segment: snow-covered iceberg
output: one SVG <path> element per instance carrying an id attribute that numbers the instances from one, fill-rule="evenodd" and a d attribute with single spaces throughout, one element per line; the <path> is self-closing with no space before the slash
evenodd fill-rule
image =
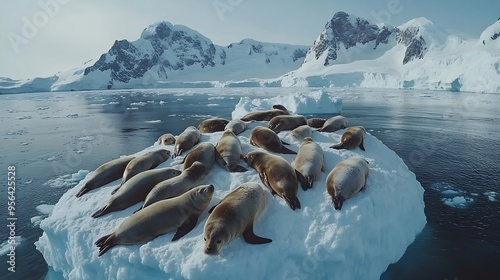
<path id="1" fill-rule="evenodd" d="M 319 90 L 314 92 L 302 93 L 296 93 L 292 95 L 281 95 L 269 98 L 260 98 L 256 99 L 248 97 L 241 97 L 232 114 L 232 118 L 235 119 L 240 118 L 249 113 L 259 110 L 267 110 L 276 104 L 280 104 L 287 108 L 290 113 L 306 115 L 309 114 L 339 114 L 342 109 L 342 99 L 338 97 L 335 97 L 323 90 Z"/>
<path id="2" fill-rule="evenodd" d="M 120 183 L 116 181 L 76 199 L 75 195 L 89 176 L 64 194 L 54 208 L 52 214 L 40 223 L 44 233 L 36 243 L 37 248 L 51 267 L 69 279 L 332 279 L 378 279 L 390 264 L 398 261 L 426 223 L 423 198 L 424 190 L 400 157 L 376 138 L 367 133 L 364 146 L 366 150 L 335 150 L 327 147 L 340 140 L 342 130 L 335 133 L 313 133 L 312 137 L 325 151 L 326 172 L 321 175 L 313 189 L 306 191 L 299 190 L 298 196 L 303 208 L 293 212 L 280 197 L 274 197 L 266 190 L 266 208 L 254 226 L 256 234 L 273 239 L 272 243 L 261 245 L 251 245 L 238 238 L 227 245 L 218 256 L 205 255 L 203 251 L 203 227 L 207 217 L 206 211 L 202 215 L 197 226 L 188 234 L 176 242 L 171 242 L 173 233 L 161 236 L 145 244 L 115 247 L 99 258 L 95 243 L 98 238 L 115 230 L 127 216 L 139 208 L 139 204 L 122 211 L 115 212 L 97 219 L 91 218 L 91 214 L 107 202 L 112 190 Z M 341 211 L 335 211 L 325 188 L 326 175 L 340 160 L 358 155 L 370 161 L 370 172 L 365 190 L 345 202 Z M 215 204 L 227 193 L 242 183 L 252 181 L 260 182 L 259 175 L 252 169 L 244 173 L 229 173 L 215 164 L 206 182 L 217 188 L 209 207 Z M 249 135 L 252 128 L 267 122 L 255 122 L 240 136 L 244 153 L 259 149 L 249 145 Z M 158 168 L 171 166 L 180 170 L 182 157 L 165 161 Z M 215 143 L 221 137 L 219 133 L 203 134 L 201 141 Z M 142 154 L 161 147 L 155 144 L 138 153 Z M 285 130 L 278 135 L 288 140 L 290 132 Z M 293 162 L 295 155 L 282 155 L 287 161 Z M 298 150 L 298 146 L 291 144 L 290 149 Z M 275 101 L 287 105 L 285 99 Z"/>

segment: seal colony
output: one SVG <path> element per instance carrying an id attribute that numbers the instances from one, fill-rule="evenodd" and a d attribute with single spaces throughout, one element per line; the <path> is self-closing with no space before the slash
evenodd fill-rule
<path id="1" fill-rule="evenodd" d="M 368 161 L 361 156 L 339 160 L 333 165 L 324 161 L 324 149 L 314 141 L 315 135 L 329 138 L 333 149 L 357 149 L 365 151 L 364 142 L 366 131 L 362 126 L 347 127 L 347 118 L 340 116 L 333 116 L 327 119 L 309 119 L 300 115 L 290 115 L 287 109 L 278 104 L 268 110 L 251 113 L 238 120 L 227 120 L 220 118 L 213 118 L 202 121 L 198 127 L 188 126 L 177 138 L 168 132 L 160 136 L 155 145 L 162 148 L 139 156 L 116 159 L 102 165 L 92 173 L 85 185 L 75 196 L 96 195 L 94 190 L 122 177 L 122 183 L 103 197 L 102 207 L 92 214 L 94 218 L 125 209 L 141 202 L 140 208 L 122 222 L 116 230 L 97 239 L 94 244 L 99 247 L 98 256 L 102 255 L 115 245 L 142 244 L 170 232 L 176 232 L 171 241 L 177 240 L 198 226 L 198 219 L 209 205 L 213 204 L 204 223 L 203 237 L 205 244 L 203 250 L 207 255 L 220 254 L 226 244 L 241 235 L 247 243 L 256 244 L 271 243 L 271 238 L 260 237 L 254 233 L 254 225 L 265 212 L 266 204 L 277 203 L 296 211 L 316 205 L 305 205 L 300 202 L 301 197 L 307 196 L 306 191 L 312 188 L 314 183 L 321 181 L 325 186 L 325 196 L 330 196 L 333 211 L 340 210 L 345 201 L 359 195 L 358 191 L 365 188 L 369 169 Z M 225 195 L 218 203 L 212 200 L 216 195 L 219 184 L 231 184 L 230 180 L 211 178 L 212 168 L 220 168 L 226 172 L 254 172 L 258 175 L 254 181 L 245 182 Z M 203 134 L 219 134 L 217 145 L 203 141 Z M 283 141 L 282 133 L 287 133 L 296 142 L 294 146 Z M 266 191 L 279 197 L 266 200 Z M 247 139 L 239 136 L 245 130 L 249 130 Z M 210 179 L 220 182 L 206 185 Z M 162 222 L 162 216 L 168 216 L 168 222 Z M 166 167 L 155 168 L 169 162 Z M 179 169 L 171 168 L 176 163 Z M 213 167 L 216 161 L 219 167 Z M 302 190 L 297 187 L 300 183 Z"/>

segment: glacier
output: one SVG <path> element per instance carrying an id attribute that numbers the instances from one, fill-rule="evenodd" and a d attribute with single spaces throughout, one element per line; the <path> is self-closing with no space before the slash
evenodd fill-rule
<path id="1" fill-rule="evenodd" d="M 448 33 L 427 18 L 416 18 L 395 27 L 377 23 L 343 12 L 337 12 L 310 47 L 263 42 L 247 39 L 224 47 L 213 44 L 209 38 L 185 26 L 162 22 L 146 27 L 137 41 L 117 40 L 113 46 L 96 61 L 91 60 L 81 67 L 58 73 L 51 77 L 17 80 L 0 76 L 0 93 L 10 93 L 81 90 L 147 88 L 207 88 L 230 87 L 343 87 L 412 89 L 500 93 L 500 20 L 485 28 L 478 38 L 467 39 Z"/>
<path id="2" fill-rule="evenodd" d="M 178 241 L 171 243 L 173 233 L 164 235 L 144 244 L 114 247 L 100 258 L 94 243 L 98 238 L 115 230 L 121 222 L 139 208 L 139 204 L 96 219 L 90 215 L 109 199 L 111 191 L 119 184 L 118 180 L 78 198 L 74 197 L 91 173 L 63 195 L 55 205 L 51 214 L 39 224 L 44 233 L 35 244 L 52 270 L 60 273 L 67 279 L 222 279 L 230 278 L 253 279 L 378 279 L 390 264 L 398 261 L 426 224 L 423 196 L 424 190 L 413 174 L 398 155 L 373 136 L 367 133 L 365 141 L 366 152 L 359 150 L 335 150 L 327 147 L 339 141 L 343 130 L 332 133 L 313 132 L 312 138 L 324 149 L 326 172 L 321 174 L 312 190 L 304 191 L 299 188 L 298 196 L 303 208 L 293 212 L 281 198 L 272 196 L 266 189 L 266 208 L 253 226 L 257 234 L 271 238 L 273 242 L 263 245 L 251 245 L 238 238 L 229 243 L 216 257 L 203 254 L 203 227 L 208 214 L 204 212 L 193 230 Z M 370 171 L 365 190 L 345 202 L 342 209 L 338 211 L 334 209 L 325 187 L 326 174 L 340 161 L 353 156 L 361 156 L 369 161 Z M 242 183 L 251 181 L 260 182 L 259 175 L 252 169 L 244 173 L 229 173 L 215 164 L 205 183 L 214 184 L 216 191 L 209 207 L 215 204 L 227 193 Z M 239 135 L 245 154 L 258 148 L 249 145 L 250 129 L 267 122 L 254 122 L 248 130 Z M 158 168 L 170 166 L 180 170 L 182 166 L 182 157 L 166 160 Z M 202 134 L 202 142 L 216 143 L 222 133 Z M 160 146 L 153 144 L 135 155 L 161 148 L 172 150 L 173 146 Z M 290 130 L 278 133 L 282 139 L 289 139 Z M 286 160 L 292 163 L 295 155 L 282 155 Z M 273 101 L 286 104 L 288 97 L 282 97 Z M 298 150 L 298 145 L 290 145 L 291 149 Z M 307 106 L 299 103 L 298 108 Z"/>

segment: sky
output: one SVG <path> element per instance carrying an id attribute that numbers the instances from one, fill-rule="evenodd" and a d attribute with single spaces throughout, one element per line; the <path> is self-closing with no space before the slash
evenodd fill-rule
<path id="1" fill-rule="evenodd" d="M 0 11 L 0 77 L 19 79 L 51 76 L 59 72 L 83 66 L 86 61 L 96 60 L 111 47 L 115 40 L 125 39 L 133 41 L 139 38 L 142 30 L 155 22 L 164 21 L 187 26 L 210 38 L 213 43 L 224 46 L 248 38 L 266 42 L 298 44 L 310 46 L 321 32 L 326 22 L 338 11 L 343 11 L 357 15 L 371 21 L 396 26 L 418 17 L 426 17 L 450 33 L 469 38 L 478 38 L 483 30 L 500 18 L 500 0 L 472 0 L 450 1 L 428 0 L 267 0 L 151 0 L 145 1 L 109 0 L 24 0 L 22 1 L 2 1 Z"/>

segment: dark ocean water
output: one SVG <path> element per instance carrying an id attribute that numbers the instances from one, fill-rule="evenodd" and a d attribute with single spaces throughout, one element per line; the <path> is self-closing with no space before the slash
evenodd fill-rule
<path id="1" fill-rule="evenodd" d="M 343 115 L 347 117 L 352 125 L 362 125 L 399 155 L 416 175 L 425 190 L 424 198 L 426 207 L 427 225 L 399 262 L 390 266 L 380 279 L 500 279 L 500 186 L 499 182 L 500 150 L 500 99 L 499 95 L 418 91 L 342 90 L 328 90 L 343 98 Z M 14 165 L 17 171 L 16 208 L 16 234 L 22 236 L 23 240 L 16 250 L 16 273 L 12 274 L 1 265 L 0 279 L 44 279 L 49 267 L 33 244 L 43 232 L 30 221 L 32 217 L 40 215 L 34 208 L 41 204 L 54 204 L 69 187 L 55 188 L 45 183 L 51 179 L 82 170 L 93 170 L 102 163 L 116 157 L 137 152 L 151 145 L 163 133 L 179 134 L 186 126 L 194 125 L 211 116 L 229 118 L 240 96 L 270 96 L 308 90 L 251 88 L 247 89 L 190 89 L 20 94 L 16 95 L 0 95 L 0 168 L 6 176 L 8 166 Z M 0 194 L 0 207 L 3 221 L 6 213 L 7 193 L 6 180 L 2 179 Z M 0 232 L 0 243 L 7 238 L 8 232 L 3 226 Z M 463 205 L 452 199 L 456 196 L 464 198 Z M 0 256 L 0 262 L 6 264 L 7 256 Z"/>

